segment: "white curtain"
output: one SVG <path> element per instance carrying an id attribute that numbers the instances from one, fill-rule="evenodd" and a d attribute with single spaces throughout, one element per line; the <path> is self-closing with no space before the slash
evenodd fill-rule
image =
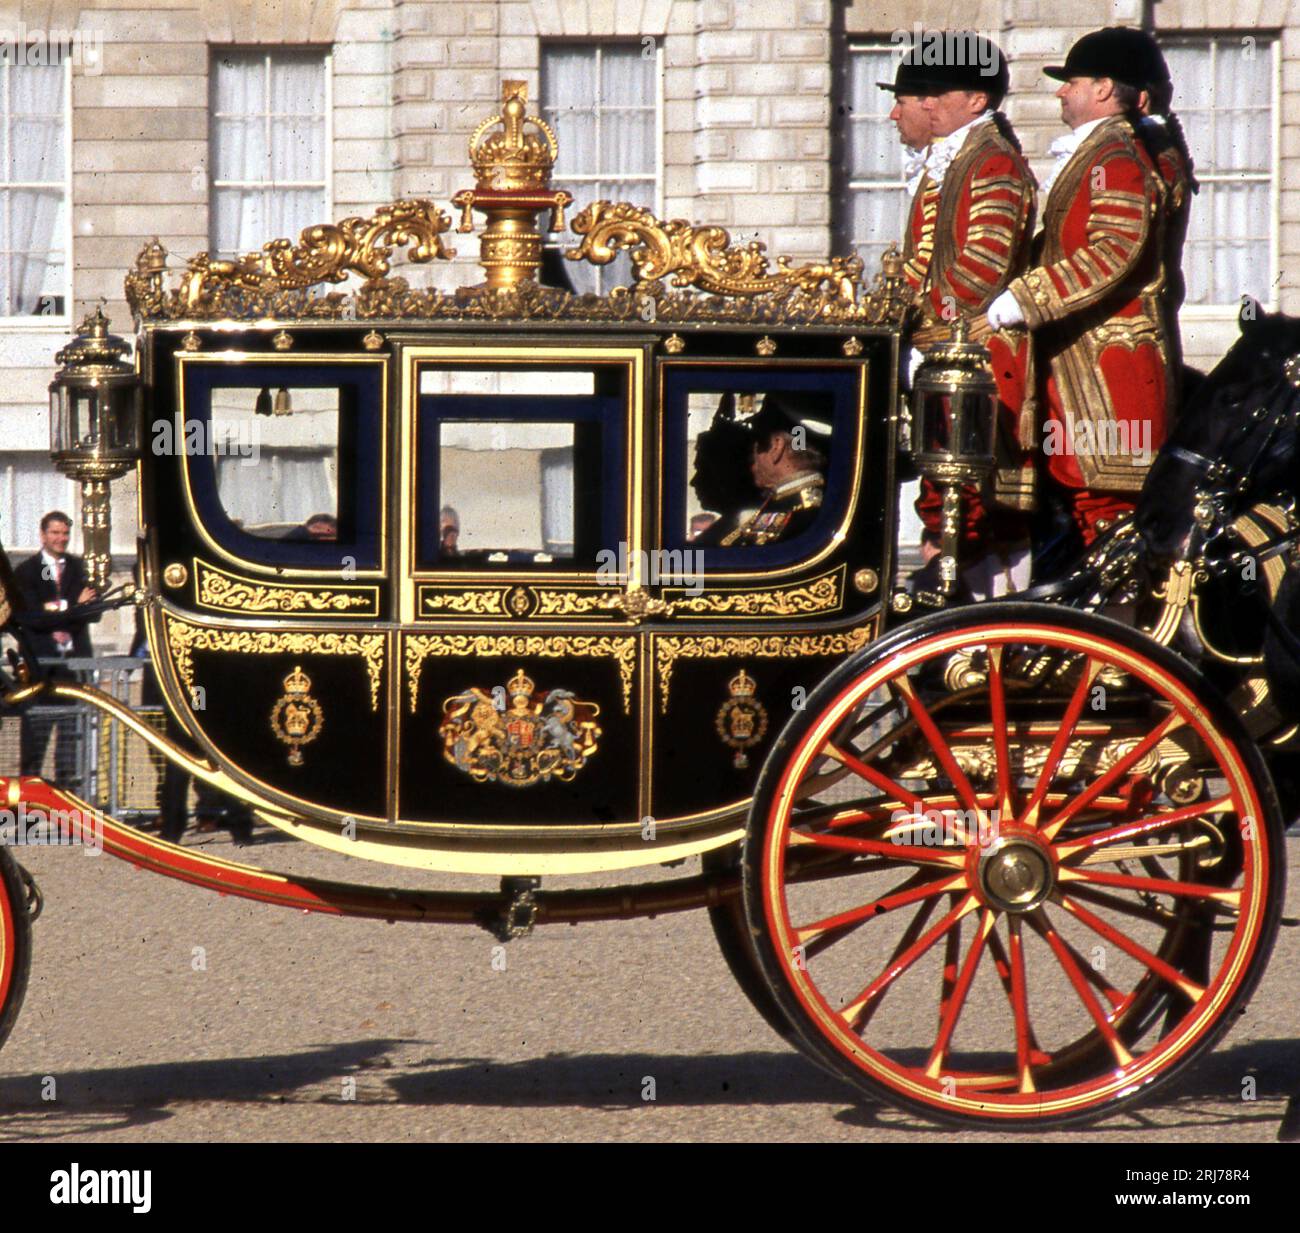
<path id="1" fill-rule="evenodd" d="M 572 448 L 543 451 L 541 458 L 542 533 L 546 551 L 558 555 L 572 555 L 575 536 L 574 505 L 574 464 Z"/>
<path id="2" fill-rule="evenodd" d="M 7 316 L 54 312 L 54 298 L 64 294 L 66 256 L 63 251 L 65 196 L 65 121 L 63 113 L 65 67 L 61 65 L 4 65 L 3 70 L 4 144 L 3 191 L 4 245 L 10 256 L 0 276 L 3 280 L 3 311 Z"/>
<path id="3" fill-rule="evenodd" d="M 313 515 L 323 513 L 338 515 L 337 477 L 334 454 L 307 450 L 274 450 L 263 447 L 257 467 L 252 469 L 237 455 L 216 455 L 218 493 L 224 512 L 250 533 L 257 534 L 257 527 L 270 525 L 277 536 L 289 525 L 300 525 Z"/>
<path id="4" fill-rule="evenodd" d="M 862 256 L 868 277 L 878 269 L 881 257 L 891 244 L 901 245 L 907 201 L 903 180 L 903 149 L 894 125 L 887 117 L 893 105 L 893 93 L 881 89 L 877 83 L 894 79 L 898 57 L 887 48 L 851 49 L 848 60 L 847 105 L 843 119 L 848 199 L 844 209 L 840 244 L 855 249 Z"/>
<path id="5" fill-rule="evenodd" d="M 1222 38 L 1172 43 L 1164 48 L 1175 85 L 1174 108 L 1182 123 L 1202 189 L 1193 200 L 1184 266 L 1188 304 L 1232 305 L 1244 294 L 1270 298 L 1272 179 L 1273 42 L 1267 39 Z"/>
<path id="6" fill-rule="evenodd" d="M 283 237 L 296 240 L 303 227 L 325 220 L 325 68 L 323 55 L 303 52 L 274 53 L 221 51 L 214 54 L 212 139 L 214 178 L 210 232 L 213 249 L 227 255 L 255 250 L 268 240 Z"/>

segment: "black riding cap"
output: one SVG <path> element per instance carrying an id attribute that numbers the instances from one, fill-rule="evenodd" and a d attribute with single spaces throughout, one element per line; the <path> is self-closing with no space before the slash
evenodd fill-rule
<path id="1" fill-rule="evenodd" d="M 988 93 L 992 107 L 1000 106 L 1009 89 L 1009 69 L 1005 55 L 993 41 L 968 31 L 931 31 L 912 39 L 900 60 L 894 82 L 878 82 L 879 87 L 898 94 L 934 95 L 956 90 Z"/>
<path id="2" fill-rule="evenodd" d="M 1064 64 L 1044 67 L 1044 74 L 1063 82 L 1073 77 L 1107 78 L 1137 88 L 1144 88 L 1152 84 L 1169 83 L 1170 75 L 1166 62 L 1153 37 L 1145 31 L 1127 27 L 1109 27 L 1084 35 L 1069 50 Z"/>

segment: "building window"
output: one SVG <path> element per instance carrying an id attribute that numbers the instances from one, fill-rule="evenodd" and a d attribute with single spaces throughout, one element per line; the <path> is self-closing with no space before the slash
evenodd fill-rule
<path id="1" fill-rule="evenodd" d="M 1277 41 L 1254 34 L 1161 39 L 1175 86 L 1173 106 L 1183 125 L 1201 188 L 1193 200 L 1184 261 L 1188 306 L 1236 305 L 1245 293 L 1267 302 L 1274 301 L 1278 210 L 1275 127 L 1277 96 Z"/>
<path id="2" fill-rule="evenodd" d="M 213 175 L 211 187 L 210 244 L 224 258 L 259 249 L 268 240 L 284 237 L 296 240 L 303 227 L 329 220 L 329 56 L 325 51 L 224 49 L 213 52 L 211 83 L 211 136 Z"/>
<path id="3" fill-rule="evenodd" d="M 841 133 L 845 173 L 841 186 L 836 229 L 839 251 L 855 250 L 862 256 L 868 276 L 878 269 L 882 254 L 892 245 L 901 246 L 908 203 L 903 167 L 903 148 L 894 125 L 887 119 L 894 102 L 892 92 L 879 88 L 879 81 L 893 81 L 898 60 L 898 45 L 872 42 L 849 45 L 842 92 Z"/>
<path id="4" fill-rule="evenodd" d="M 640 41 L 610 44 L 543 43 L 541 67 L 542 117 L 556 130 L 559 152 L 554 181 L 572 193 L 579 208 L 595 200 L 627 201 L 657 212 L 661 161 L 658 50 Z M 601 291 L 611 286 L 630 283 L 630 263 L 625 253 L 607 267 L 565 262 L 565 270 L 578 291 Z"/>
<path id="5" fill-rule="evenodd" d="M 74 483 L 55 470 L 46 451 L 7 450 L 0 457 L 0 542 L 8 552 L 19 554 L 34 551 L 40 547 L 39 522 L 46 512 L 59 509 L 76 518 Z"/>
<path id="6" fill-rule="evenodd" d="M 8 55 L 0 58 L 0 314 L 9 317 L 42 316 L 64 318 L 68 299 L 67 222 L 68 172 L 65 64 L 10 63 Z"/>

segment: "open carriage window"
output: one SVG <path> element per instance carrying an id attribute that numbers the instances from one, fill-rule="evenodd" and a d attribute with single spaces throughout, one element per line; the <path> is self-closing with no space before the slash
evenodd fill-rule
<path id="1" fill-rule="evenodd" d="M 216 542 L 238 558 L 259 563 L 336 570 L 350 563 L 367 570 L 380 566 L 382 382 L 376 365 L 200 364 L 186 366 L 183 428 L 177 431 L 178 451 L 185 453 L 190 490 L 201 523 Z M 156 422 L 154 446 L 158 448 L 168 420 Z"/>
<path id="2" fill-rule="evenodd" d="M 832 371 L 705 368 L 681 367 L 667 373 L 665 389 L 667 456 L 664 541 L 667 546 L 708 550 L 705 563 L 725 568 L 780 564 L 812 554 L 843 520 L 857 445 L 857 380 L 854 375 Z"/>
<path id="3" fill-rule="evenodd" d="M 622 376 L 571 368 L 522 370 L 440 369 L 422 371 L 420 386 L 420 501 L 419 566 L 443 569 L 511 568 L 593 570 L 599 549 L 620 539 L 625 402 Z"/>

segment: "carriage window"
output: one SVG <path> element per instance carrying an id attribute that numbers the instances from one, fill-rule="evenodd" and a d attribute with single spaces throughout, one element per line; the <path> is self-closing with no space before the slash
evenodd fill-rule
<path id="1" fill-rule="evenodd" d="M 466 554 L 505 560 L 526 555 L 542 561 L 572 558 L 574 547 L 574 424 L 459 420 L 439 425 L 440 557 L 453 558 Z"/>
<path id="2" fill-rule="evenodd" d="M 494 369 L 455 364 L 422 366 L 419 377 L 417 485 L 420 513 L 416 552 L 418 569 L 583 571 L 596 568 L 598 551 L 626 537 L 624 484 L 627 401 L 627 366 L 558 363 L 544 365 L 506 364 Z"/>
<path id="3" fill-rule="evenodd" d="M 228 517 L 243 533 L 266 539 L 337 541 L 339 510 L 338 485 L 339 389 L 272 387 L 257 389 L 216 387 L 212 392 L 210 428 L 215 452 L 218 495 Z"/>
<path id="4" fill-rule="evenodd" d="M 826 391 L 743 390 L 692 392 L 687 396 L 687 420 L 683 474 L 688 477 L 680 534 L 699 547 L 725 548 L 759 546 L 795 539 L 819 519 L 832 447 L 832 396 Z"/>
<path id="5" fill-rule="evenodd" d="M 383 426 L 384 360 L 276 361 L 182 359 L 182 413 L 153 420 L 154 453 L 171 453 L 167 439 L 175 437 L 174 452 L 183 455 L 195 516 L 216 545 L 237 560 L 266 566 L 335 571 L 341 568 L 378 569 L 381 564 L 386 475 Z"/>

